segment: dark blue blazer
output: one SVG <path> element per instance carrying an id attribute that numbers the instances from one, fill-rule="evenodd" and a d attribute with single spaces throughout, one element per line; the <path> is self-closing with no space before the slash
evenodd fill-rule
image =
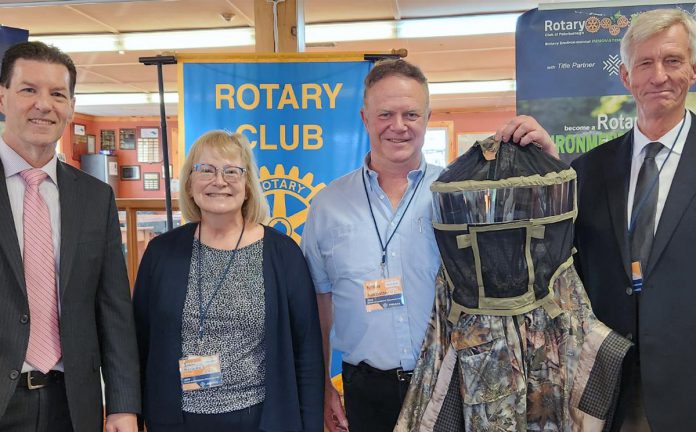
<path id="1" fill-rule="evenodd" d="M 266 396 L 263 407 L 260 428 L 264 431 L 323 431 L 323 406 L 324 372 L 319 321 L 315 295 L 311 278 L 301 251 L 292 239 L 269 227 L 264 227 L 263 262 L 265 297 Z M 143 412 L 145 422 L 162 425 L 182 423 L 182 393 L 177 362 L 182 357 L 181 340 L 182 313 L 186 295 L 194 234 L 198 224 L 190 223 L 157 237 L 150 242 L 140 264 L 134 295 L 134 306 L 143 384 Z"/>
<path id="2" fill-rule="evenodd" d="M 631 164 L 633 130 L 598 147 L 571 163 L 578 174 L 578 215 L 575 226 L 576 265 L 597 317 L 615 331 L 639 343 L 640 370 L 642 377 L 643 402 L 652 431 L 696 431 L 696 411 L 693 406 L 696 376 L 691 372 L 696 358 L 696 320 L 693 315 L 696 298 L 696 267 L 693 260 L 696 255 L 696 117 L 690 112 L 692 124 L 661 215 L 644 275 L 642 291 L 638 297 L 631 288 L 630 251 L 627 229 L 627 202 Z"/>
<path id="3" fill-rule="evenodd" d="M 138 363 L 134 338 L 134 327 L 126 269 L 121 248 L 121 236 L 113 191 L 108 185 L 85 173 L 59 161 L 56 166 L 60 205 L 61 236 L 59 282 L 60 304 L 60 335 L 67 402 L 74 432 L 101 431 L 103 427 L 103 417 L 101 376 L 105 382 L 106 413 L 140 413 L 140 397 Z M 30 313 L 24 275 L 23 263 L 6 185 L 4 169 L 0 161 L 0 418 L 5 413 L 10 399 L 15 392 L 28 345 Z"/>

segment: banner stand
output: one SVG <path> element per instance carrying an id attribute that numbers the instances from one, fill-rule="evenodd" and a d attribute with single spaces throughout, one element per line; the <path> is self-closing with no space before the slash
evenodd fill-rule
<path id="1" fill-rule="evenodd" d="M 167 231 L 172 230 L 173 226 L 171 187 L 170 183 L 171 175 L 169 169 L 170 165 L 169 156 L 167 127 L 165 107 L 163 82 L 162 65 L 176 64 L 178 60 L 173 56 L 163 56 L 159 55 L 152 57 L 140 57 L 139 62 L 147 66 L 152 65 L 157 65 L 159 94 L 160 100 L 160 116 L 162 140 L 163 164 L 165 191 L 165 203 L 167 222 Z"/>

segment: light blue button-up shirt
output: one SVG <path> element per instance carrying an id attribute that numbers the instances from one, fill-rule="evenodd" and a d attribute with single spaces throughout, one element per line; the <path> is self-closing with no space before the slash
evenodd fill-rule
<path id="1" fill-rule="evenodd" d="M 397 208 L 393 210 L 389 199 L 378 183 L 378 173 L 369 169 L 366 163 L 360 168 L 334 181 L 314 197 L 303 233 L 302 247 L 310 269 L 317 293 L 332 293 L 334 325 L 331 335 L 332 348 L 342 352 L 344 361 L 356 365 L 362 361 L 383 370 L 401 367 L 405 370 L 412 370 L 416 364 L 433 306 L 435 278 L 440 265 L 440 259 L 432 227 L 432 202 L 430 185 L 442 171 L 442 167 L 426 164 L 423 157 L 420 167 L 408 174 L 408 187 Z M 369 207 L 363 184 L 364 175 L 376 223 L 384 245 L 394 231 L 401 217 L 403 218 L 386 250 L 386 277 L 400 276 L 404 294 L 404 306 L 367 313 L 363 292 L 363 281 L 382 278 L 381 265 L 382 250 Z M 406 206 L 415 190 L 415 195 L 411 204 Z M 419 181 L 424 174 L 424 179 L 416 190 Z"/>

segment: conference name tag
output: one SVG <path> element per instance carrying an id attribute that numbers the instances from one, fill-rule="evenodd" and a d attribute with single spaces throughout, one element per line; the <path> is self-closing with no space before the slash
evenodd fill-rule
<path id="1" fill-rule="evenodd" d="M 383 310 L 395 307 L 399 307 L 404 305 L 404 299 L 402 286 L 400 277 L 393 277 L 367 281 L 363 282 L 365 304 L 367 312 Z"/>
<path id="2" fill-rule="evenodd" d="M 222 385 L 222 378 L 219 354 L 205 356 L 191 356 L 185 357 L 179 360 L 179 366 L 181 379 L 181 383 L 183 391 L 189 391 L 217 387 Z"/>

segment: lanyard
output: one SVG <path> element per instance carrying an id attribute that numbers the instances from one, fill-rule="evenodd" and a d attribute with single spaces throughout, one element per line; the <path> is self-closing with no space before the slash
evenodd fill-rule
<path id="1" fill-rule="evenodd" d="M 638 217 L 652 191 L 658 183 L 660 175 L 669 157 L 672 153 L 678 139 L 684 127 L 686 117 L 686 113 L 682 120 L 681 125 L 672 144 L 669 149 L 667 156 L 661 165 L 656 176 L 652 181 L 647 191 L 640 200 L 632 213 L 629 228 L 629 235 L 632 235 L 635 229 L 635 225 Z M 634 195 L 634 203 L 636 198 Z"/>
<path id="2" fill-rule="evenodd" d="M 382 240 L 381 236 L 372 207 L 370 197 L 367 188 L 365 179 L 366 173 L 365 168 L 363 168 L 362 179 L 365 193 L 373 222 L 374 227 L 378 237 L 382 253 L 381 258 L 381 262 L 382 276 L 384 276 L 386 263 L 387 249 L 388 246 L 395 234 L 411 204 L 425 176 L 427 169 L 427 163 L 421 177 L 415 187 L 411 195 L 403 212 L 390 236 L 387 238 L 386 245 Z M 387 228 L 387 234 L 388 232 L 388 226 Z"/>
<path id="3" fill-rule="evenodd" d="M 202 259 L 201 253 L 203 246 L 202 239 L 202 225 L 199 223 L 199 247 L 197 252 L 198 266 L 198 287 L 199 309 L 199 341 L 203 339 L 204 331 L 204 325 L 207 314 L 213 300 L 221 288 L 227 276 L 235 257 L 245 229 L 245 220 L 244 218 L 241 232 L 222 276 L 219 280 L 213 293 L 207 304 L 203 308 L 202 277 L 204 263 Z"/>

